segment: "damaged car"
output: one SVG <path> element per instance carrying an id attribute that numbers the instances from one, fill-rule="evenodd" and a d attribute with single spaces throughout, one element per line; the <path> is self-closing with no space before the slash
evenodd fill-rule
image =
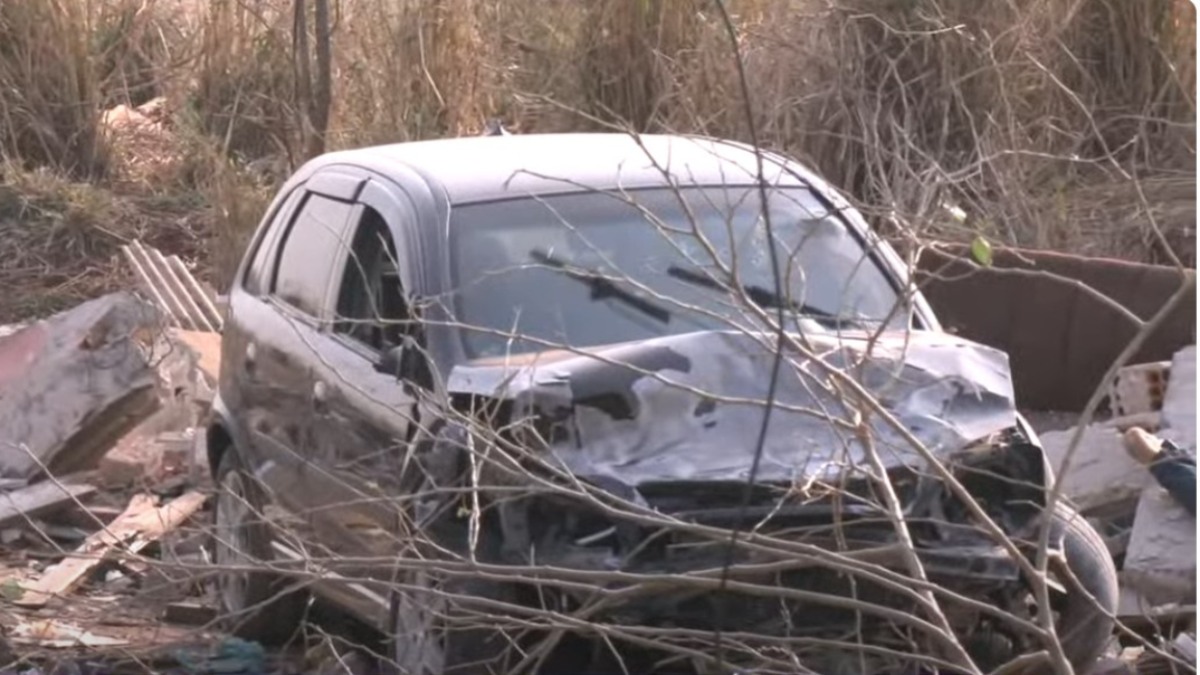
<path id="1" fill-rule="evenodd" d="M 425 141 L 331 153 L 308 162 L 281 188 L 254 235 L 230 290 L 219 387 L 207 444 L 217 486 L 215 553 L 221 607 L 237 633 L 266 641 L 292 634 L 311 596 L 333 601 L 387 634 L 392 664 L 402 673 L 528 673 L 545 661 L 536 640 L 576 638 L 674 653 L 651 663 L 773 672 L 798 663 L 812 672 L 842 672 L 848 662 L 881 673 L 896 654 L 922 655 L 926 667 L 959 673 L 966 657 L 984 672 L 1047 646 L 1031 627 L 1044 625 L 1031 567 L 1045 529 L 1050 573 L 1046 593 L 1064 658 L 1077 668 L 1094 661 L 1109 640 L 1117 591 L 1113 562 L 1097 533 L 1064 503 L 1046 508 L 1052 475 L 1035 435 L 1018 413 L 1006 355 L 943 332 L 925 299 L 911 287 L 904 262 L 828 184 L 793 160 L 723 140 L 662 135 L 532 134 Z M 837 645 L 877 645 L 847 657 Z"/>

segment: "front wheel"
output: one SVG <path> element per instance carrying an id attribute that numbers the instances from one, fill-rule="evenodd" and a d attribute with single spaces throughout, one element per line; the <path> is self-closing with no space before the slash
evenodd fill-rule
<path id="1" fill-rule="evenodd" d="M 1067 591 L 1059 604 L 1056 631 L 1066 657 L 1077 672 L 1085 672 L 1103 653 L 1111 638 L 1118 601 L 1119 589 L 1116 569 L 1110 553 L 1102 538 L 1081 515 L 1068 505 L 1059 502 L 1055 506 L 1054 518 L 1062 529 L 1064 562 L 1067 573 L 1061 575 Z"/>
<path id="2" fill-rule="evenodd" d="M 218 570 L 215 584 L 222 618 L 229 630 L 239 637 L 268 644 L 283 643 L 294 634 L 299 626 L 307 601 L 306 593 L 288 587 L 287 578 L 261 570 L 272 559 L 270 530 L 262 515 L 264 499 L 258 484 L 244 469 L 235 449 L 231 448 L 223 453 L 216 476 L 217 492 L 215 518 L 214 562 Z"/>
<path id="3" fill-rule="evenodd" d="M 435 580 L 438 575 L 425 572 L 413 574 L 408 587 L 394 592 L 391 600 L 392 667 L 396 673 L 407 675 L 500 675 L 509 671 L 506 659 L 511 655 L 512 645 L 499 627 L 487 624 L 486 614 L 495 614 L 495 609 L 487 606 L 472 609 L 465 606 L 473 598 L 505 602 L 513 601 L 508 586 L 484 580 L 464 579 Z"/>

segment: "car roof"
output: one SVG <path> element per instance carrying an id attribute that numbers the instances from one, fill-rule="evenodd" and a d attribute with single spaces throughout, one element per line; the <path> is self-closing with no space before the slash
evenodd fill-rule
<path id="1" fill-rule="evenodd" d="M 467 137 L 393 144 L 329 153 L 315 160 L 313 168 L 336 164 L 359 165 L 387 176 L 414 170 L 434 187 L 443 189 L 452 205 L 514 197 L 592 190 L 632 189 L 670 185 L 754 185 L 758 169 L 755 154 L 748 146 L 724 140 L 689 136 L 607 133 L 573 133 Z M 775 154 L 763 153 L 763 172 L 768 184 L 782 186 L 804 185 L 816 177 Z"/>

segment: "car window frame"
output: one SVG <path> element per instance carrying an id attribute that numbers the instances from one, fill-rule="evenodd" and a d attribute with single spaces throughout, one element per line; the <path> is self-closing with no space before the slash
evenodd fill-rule
<path id="1" fill-rule="evenodd" d="M 825 217 L 832 220 L 847 233 L 863 253 L 864 258 L 880 275 L 901 302 L 912 305 L 914 310 L 911 314 L 917 329 L 929 324 L 923 309 L 912 301 L 911 294 L 907 293 L 890 262 L 884 255 L 878 242 L 871 241 L 845 213 L 834 205 L 818 186 L 804 182 L 800 185 L 772 188 L 782 190 L 804 190 L 826 209 Z M 446 261 L 450 287 L 457 288 L 460 283 L 456 246 L 454 240 L 454 212 L 465 208 L 523 201 L 538 201 L 544 199 L 607 192 L 602 190 L 572 189 L 532 195 L 515 195 L 457 202 L 452 206 L 447 241 Z M 701 190 L 724 189 L 754 190 L 757 186 L 752 183 L 696 183 L 678 187 Z M 468 345 L 467 331 L 458 330 L 455 338 L 458 351 L 468 360 L 477 358 Z M 642 192 L 675 189 L 657 185 L 625 189 L 622 196 L 626 197 Z M 462 320 L 462 315 L 459 300 L 456 296 L 453 301 L 453 313 L 457 320 Z"/>
<path id="2" fill-rule="evenodd" d="M 280 297 L 275 290 L 280 263 L 290 237 L 310 198 L 315 196 L 350 206 L 346 219 L 342 224 L 342 232 L 338 235 L 344 238 L 346 229 L 357 207 L 355 202 L 330 195 L 324 191 L 309 189 L 311 179 L 297 190 L 300 195 L 299 200 L 294 206 L 286 224 L 275 237 L 274 248 L 270 256 L 271 264 L 266 273 L 265 288 L 262 296 L 293 318 L 315 327 L 324 326 L 332 320 L 328 310 L 330 291 L 334 274 L 331 267 L 316 305 L 316 315 Z"/>
<path id="3" fill-rule="evenodd" d="M 368 207 L 380 216 L 395 249 L 398 272 L 406 305 L 412 310 L 415 300 L 416 266 L 410 253 L 413 247 L 410 237 L 414 231 L 419 214 L 415 207 L 403 192 L 373 173 L 364 171 L 365 180 L 358 192 L 345 236 L 348 245 L 346 251 L 335 264 L 331 274 L 324 309 L 329 319 L 322 323 L 321 331 L 369 361 L 378 364 L 385 353 L 348 335 L 335 330 L 337 306 L 348 266 L 351 259 L 350 250 L 362 224 L 362 218 Z"/>
<path id="4" fill-rule="evenodd" d="M 262 298 L 268 295 L 266 287 L 274 268 L 274 263 L 281 233 L 289 228 L 298 204 L 306 192 L 301 185 L 293 188 L 280 197 L 264 219 L 265 226 L 259 227 L 247 250 L 245 264 L 236 280 L 236 286 L 253 297 Z"/>

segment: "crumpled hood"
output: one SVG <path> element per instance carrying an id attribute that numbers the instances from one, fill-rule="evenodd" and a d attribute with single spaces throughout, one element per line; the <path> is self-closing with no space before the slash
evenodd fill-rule
<path id="1" fill-rule="evenodd" d="M 608 475 L 633 486 L 651 481 L 698 480 L 742 480 L 748 475 L 761 425 L 773 361 L 772 336 L 729 332 L 700 332 L 590 349 L 584 353 L 561 350 L 473 362 L 453 368 L 447 383 L 451 392 L 479 394 L 516 401 L 518 409 L 535 410 L 563 421 L 569 437 L 550 446 L 555 458 L 579 476 Z M 933 452 L 948 452 L 1017 423 L 1007 354 L 943 333 L 912 331 L 886 334 L 869 348 L 865 336 L 807 335 L 808 343 L 834 368 L 845 368 Z M 759 479 L 771 481 L 811 477 L 830 478 L 849 465 L 864 463 L 864 449 L 852 431 L 828 420 L 850 420 L 848 409 L 832 391 L 823 366 L 786 351 L 760 468 Z M 920 462 L 912 448 L 882 421 L 871 419 L 876 446 L 886 466 Z"/>

